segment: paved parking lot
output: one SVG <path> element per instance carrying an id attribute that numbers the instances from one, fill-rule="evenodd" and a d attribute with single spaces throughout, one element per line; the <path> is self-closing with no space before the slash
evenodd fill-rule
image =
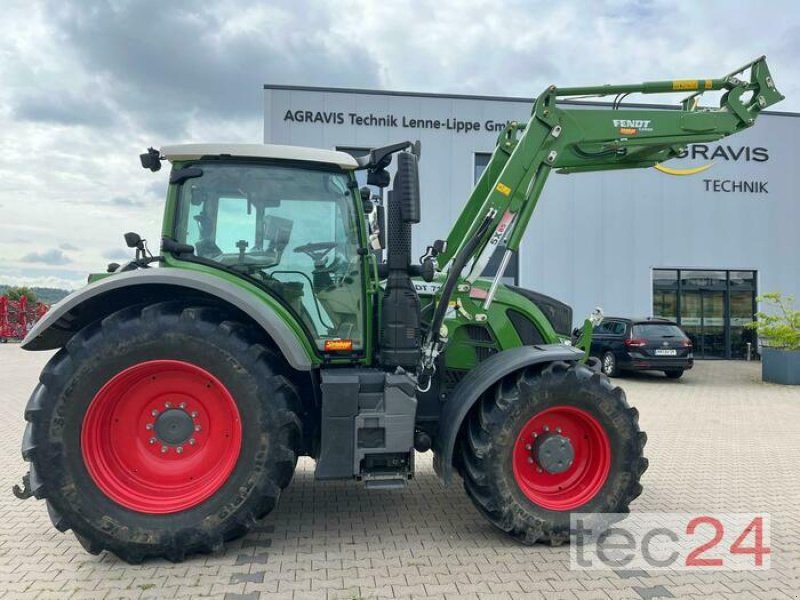
<path id="1" fill-rule="evenodd" d="M 631 507 L 635 511 L 768 512 L 771 516 L 771 570 L 754 572 L 570 571 L 568 547 L 520 547 L 492 529 L 474 509 L 458 484 L 445 489 L 432 471 L 429 455 L 419 455 L 418 475 L 405 492 L 368 491 L 356 484 L 313 482 L 313 462 L 303 459 L 278 508 L 244 539 L 231 544 L 220 555 L 193 558 L 179 565 L 160 561 L 132 567 L 107 554 L 97 557 L 86 554 L 71 534 L 61 534 L 51 527 L 43 502 L 16 500 L 9 491 L 26 470 L 19 454 L 24 405 L 48 353 L 23 353 L 16 345 L 0 345 L 0 595 L 7 597 L 56 598 L 183 598 L 195 597 L 246 598 L 447 598 L 648 599 L 657 597 L 771 599 L 800 599 L 800 389 L 760 383 L 758 363 L 702 362 L 680 382 L 655 375 L 639 375 L 617 380 L 640 411 L 642 428 L 650 435 L 646 452 L 651 464 L 642 481 L 645 492 Z"/>

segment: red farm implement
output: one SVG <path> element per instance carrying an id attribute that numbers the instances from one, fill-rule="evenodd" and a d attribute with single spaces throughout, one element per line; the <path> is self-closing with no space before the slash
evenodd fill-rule
<path id="1" fill-rule="evenodd" d="M 32 304 L 26 296 L 21 296 L 19 300 L 11 300 L 6 296 L 0 296 L 0 343 L 4 343 L 10 339 L 23 339 L 32 326 L 48 311 L 47 305 L 37 302 Z"/>

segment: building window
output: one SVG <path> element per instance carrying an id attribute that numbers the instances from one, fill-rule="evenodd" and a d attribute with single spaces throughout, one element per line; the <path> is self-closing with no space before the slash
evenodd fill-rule
<path id="1" fill-rule="evenodd" d="M 482 274 L 483 277 L 491 278 L 495 277 L 505 251 L 505 245 L 500 245 L 492 256 Z M 519 262 L 518 253 L 514 253 L 511 258 L 502 279 L 503 283 L 514 285 L 518 285 Z M 473 176 L 473 186 L 479 179 L 488 165 L 491 158 L 491 153 L 474 153 Z"/>
<path id="2" fill-rule="evenodd" d="M 747 343 L 755 350 L 756 339 L 753 331 L 745 327 L 753 321 L 756 310 L 756 271 L 681 269 L 653 269 L 653 315 L 677 321 L 692 340 L 696 358 L 731 358 L 738 359 L 747 357 Z"/>
<path id="3" fill-rule="evenodd" d="M 474 161 L 473 184 L 477 183 L 478 180 L 488 165 L 492 155 L 489 153 L 476 153 L 474 156 Z"/>

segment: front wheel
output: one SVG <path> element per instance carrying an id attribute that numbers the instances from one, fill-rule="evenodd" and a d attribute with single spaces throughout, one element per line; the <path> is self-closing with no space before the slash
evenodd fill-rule
<path id="1" fill-rule="evenodd" d="M 487 393 L 472 410 L 459 438 L 465 490 L 475 505 L 492 524 L 525 544 L 546 540 L 555 546 L 569 539 L 570 512 L 593 513 L 626 513 L 629 505 L 643 491 L 638 481 L 648 464 L 642 453 L 647 437 L 638 427 L 638 412 L 627 404 L 624 392 L 611 384 L 605 376 L 579 364 L 553 363 L 542 372 L 530 369 L 515 373 L 497 384 L 493 393 Z"/>
<path id="2" fill-rule="evenodd" d="M 674 379 L 678 379 L 682 377 L 684 373 L 684 369 L 675 369 L 671 370 L 668 370 L 664 371 L 665 374 L 667 378 Z"/>
<path id="3" fill-rule="evenodd" d="M 22 454 L 31 464 L 30 482 L 36 497 L 45 498 L 53 524 L 62 531 L 72 529 L 83 546 L 92 553 L 109 550 L 131 563 L 158 556 L 176 561 L 191 553 L 215 551 L 226 540 L 243 535 L 253 523 L 271 510 L 293 474 L 301 434 L 295 387 L 281 374 L 281 361 L 249 334 L 246 327 L 227 319 L 218 309 L 164 303 L 122 310 L 81 332 L 47 364 L 26 410 L 27 425 Z"/>

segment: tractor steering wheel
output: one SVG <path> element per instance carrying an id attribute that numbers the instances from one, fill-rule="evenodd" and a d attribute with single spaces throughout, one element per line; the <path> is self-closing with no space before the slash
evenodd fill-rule
<path id="1" fill-rule="evenodd" d="M 302 245 L 294 248 L 294 252 L 307 254 L 314 262 L 316 266 L 318 264 L 326 257 L 328 253 L 338 245 L 336 242 L 316 242 Z"/>

